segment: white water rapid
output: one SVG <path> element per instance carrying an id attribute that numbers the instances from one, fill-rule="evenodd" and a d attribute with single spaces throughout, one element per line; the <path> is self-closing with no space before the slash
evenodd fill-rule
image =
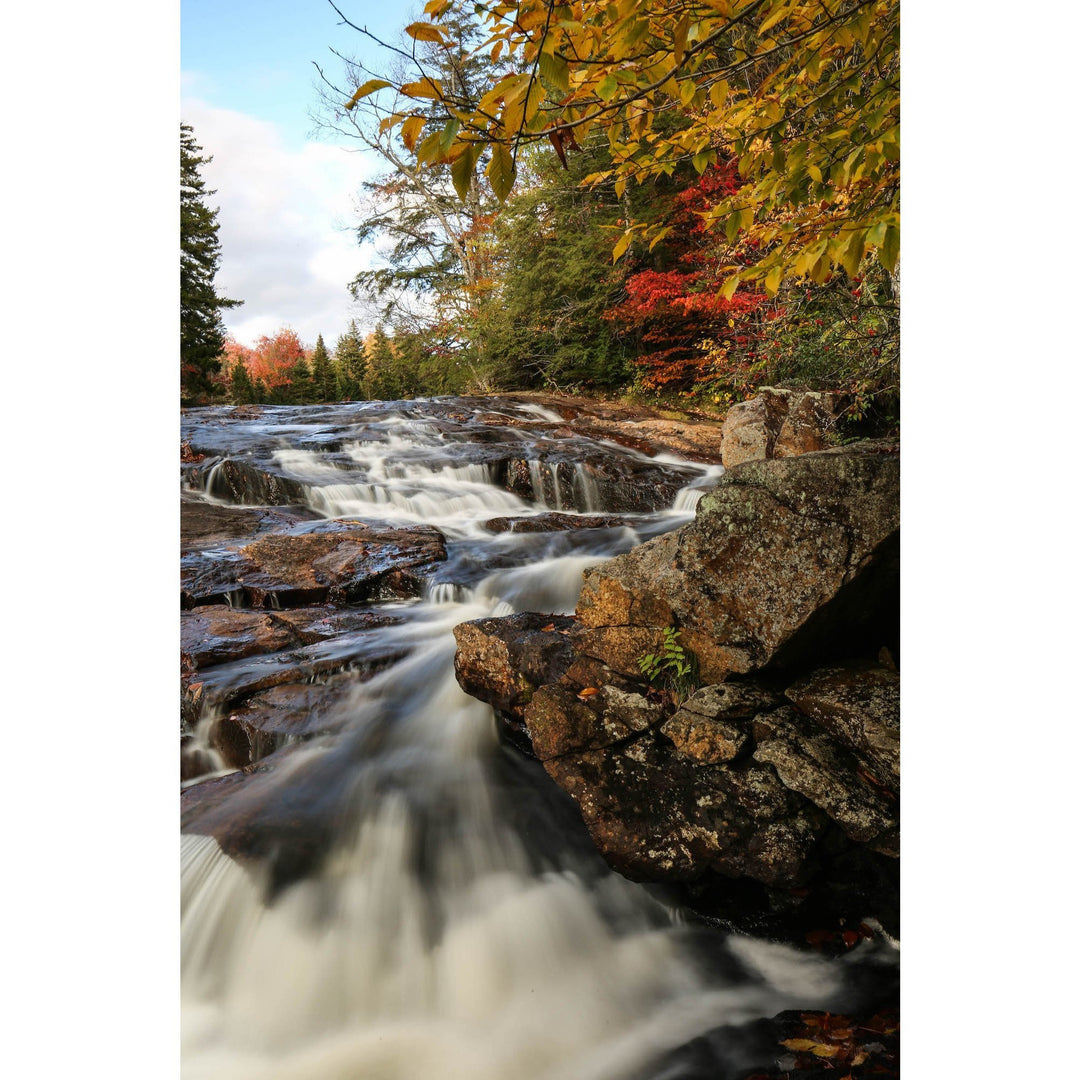
<path id="1" fill-rule="evenodd" d="M 739 1025 L 790 1008 L 828 1007 L 842 988 L 836 965 L 787 947 L 695 926 L 647 890 L 608 870 L 591 848 L 572 804 L 548 780 L 540 766 L 499 744 L 491 709 L 463 693 L 453 675 L 454 625 L 467 620 L 515 611 L 572 612 L 584 569 L 690 518 L 697 497 L 719 470 L 681 461 L 665 509 L 633 513 L 615 527 L 543 533 L 486 532 L 480 523 L 495 516 L 533 516 L 546 512 L 540 484 L 550 464 L 531 458 L 536 485 L 532 500 L 495 485 L 495 458 L 453 461 L 454 448 L 471 448 L 466 425 L 456 442 L 433 402 L 427 413 L 396 411 L 269 410 L 244 433 L 226 410 L 193 410 L 194 438 L 210 442 L 220 428 L 223 454 L 242 455 L 248 439 L 266 444 L 266 465 L 303 486 L 305 504 L 322 516 L 441 528 L 450 554 L 420 599 L 395 606 L 402 620 L 378 631 L 402 658 L 351 689 L 336 707 L 334 733 L 287 745 L 274 768 L 245 777 L 226 806 L 274 805 L 284 817 L 317 804 L 334 825 L 328 853 L 314 871 L 275 881 L 272 848 L 264 861 L 235 862 L 211 835 L 182 836 L 182 1061 L 187 1080 L 635 1080 L 736 1075 Z M 568 511 L 603 510 L 603 488 L 590 481 L 572 487 L 583 500 Z M 670 1056 L 706 1033 L 714 1033 L 700 1060 Z M 537 425 L 559 419 L 532 405 L 513 414 Z M 309 439 L 332 429 L 346 438 Z"/>

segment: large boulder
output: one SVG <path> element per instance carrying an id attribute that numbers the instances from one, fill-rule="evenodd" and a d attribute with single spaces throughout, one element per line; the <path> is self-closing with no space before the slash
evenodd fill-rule
<path id="1" fill-rule="evenodd" d="M 520 748 L 532 752 L 524 733 L 524 710 L 539 686 L 562 679 L 574 658 L 567 636 L 575 621 L 571 617 L 522 613 L 513 616 L 484 618 L 460 624 L 453 629 L 456 642 L 455 671 L 458 682 L 466 692 L 493 707 L 505 735 Z"/>
<path id="2" fill-rule="evenodd" d="M 827 444 L 828 435 L 835 423 L 835 400 L 833 395 L 820 392 L 761 387 L 756 397 L 732 406 L 725 418 L 722 430 L 721 458 L 725 468 L 731 468 L 744 462 L 788 457 L 824 450 Z"/>
<path id="3" fill-rule="evenodd" d="M 563 636 L 538 625 L 548 615 L 486 620 L 459 629 L 459 680 L 467 690 L 513 714 L 532 752 L 576 803 L 599 851 L 610 864 L 632 878 L 712 889 L 729 878 L 783 897 L 834 890 L 865 897 L 864 887 L 890 889 L 898 846 L 899 678 L 891 658 L 898 624 L 899 460 L 895 445 L 870 443 L 736 466 L 700 502 L 695 522 L 587 571 L 576 615 Z M 639 660 L 664 649 L 667 628 L 678 629 L 678 643 L 696 655 L 700 689 L 686 696 L 685 687 L 644 680 Z M 527 678 L 507 643 L 526 630 L 534 641 L 560 637 L 558 664 L 531 666 Z"/>
<path id="4" fill-rule="evenodd" d="M 578 606 L 577 648 L 625 674 L 636 675 L 639 652 L 666 625 L 680 628 L 680 644 L 697 654 L 702 682 L 713 683 L 775 665 L 809 664 L 828 655 L 850 653 L 857 639 L 896 632 L 898 608 L 899 552 L 899 455 L 881 444 L 858 445 L 781 460 L 750 462 L 729 471 L 699 504 L 695 521 L 682 529 L 657 538 L 587 573 Z M 893 638 L 882 638 L 874 646 L 893 645 Z"/>

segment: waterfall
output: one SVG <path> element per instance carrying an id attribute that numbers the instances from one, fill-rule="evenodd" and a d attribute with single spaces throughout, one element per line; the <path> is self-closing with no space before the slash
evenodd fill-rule
<path id="1" fill-rule="evenodd" d="M 291 744 L 225 791 L 217 813 L 255 814 L 260 806 L 282 806 L 290 816 L 314 805 L 329 820 L 342 821 L 316 869 L 275 885 L 268 861 L 233 859 L 213 835 L 189 831 L 182 837 L 182 1075 L 191 1080 L 623 1080 L 660 1076 L 650 1068 L 700 1035 L 793 1008 L 830 1006 L 842 987 L 835 966 L 785 947 L 689 927 L 679 912 L 604 866 L 565 796 L 552 785 L 538 764 L 507 753 L 496 739 L 493 711 L 460 690 L 453 674 L 455 624 L 516 611 L 573 612 L 584 571 L 639 542 L 642 524 L 553 534 L 489 533 L 481 527 L 486 518 L 563 508 L 557 465 L 534 458 L 528 462 L 535 505 L 497 486 L 489 463 L 471 459 L 469 442 L 445 440 L 433 424 L 439 410 L 429 403 L 426 415 L 386 415 L 390 405 L 353 407 L 327 450 L 297 420 L 261 421 L 265 466 L 300 484 L 307 507 L 322 517 L 438 526 L 448 536 L 448 558 L 419 601 L 394 608 L 401 621 L 379 628 L 380 641 L 401 658 L 364 680 L 358 676 L 334 705 L 324 734 Z M 681 524 L 719 468 L 678 461 L 679 476 L 692 478 L 649 522 L 653 533 Z M 602 488 L 583 465 L 573 466 L 574 510 L 606 513 Z M 676 465 L 606 446 L 652 476 Z M 212 713 L 199 723 L 191 751 L 208 752 Z M 521 405 L 517 413 L 555 422 L 559 416 L 539 406 Z"/>

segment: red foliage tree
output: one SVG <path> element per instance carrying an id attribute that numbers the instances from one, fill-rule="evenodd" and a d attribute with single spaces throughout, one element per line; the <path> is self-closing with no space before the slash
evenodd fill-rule
<path id="1" fill-rule="evenodd" d="M 261 379 L 268 389 L 287 386 L 291 383 L 291 373 L 298 360 L 307 357 L 304 348 L 296 332 L 290 328 L 281 328 L 273 337 L 264 335 L 256 342 L 252 358 L 246 362 L 253 379 Z"/>
<path id="2" fill-rule="evenodd" d="M 272 336 L 263 335 L 257 341 L 254 348 L 244 346 L 231 337 L 227 337 L 223 353 L 225 371 L 231 371 L 237 360 L 241 361 L 247 369 L 252 381 L 260 380 L 268 390 L 289 386 L 291 382 L 292 371 L 298 360 L 307 358 L 307 353 L 295 331 L 290 328 L 283 328 Z"/>
<path id="3" fill-rule="evenodd" d="M 765 314 L 766 294 L 741 288 L 731 299 L 724 299 L 719 292 L 723 268 L 741 261 L 738 251 L 724 246 L 715 233 L 706 231 L 701 214 L 738 190 L 741 182 L 734 162 L 710 167 L 698 180 L 675 197 L 663 240 L 654 253 L 654 265 L 628 275 L 625 300 L 604 314 L 620 335 L 636 337 L 641 352 L 635 361 L 641 372 L 641 382 L 649 389 L 690 392 L 731 374 L 729 353 L 737 354 L 743 363 L 751 359 L 760 321 Z"/>

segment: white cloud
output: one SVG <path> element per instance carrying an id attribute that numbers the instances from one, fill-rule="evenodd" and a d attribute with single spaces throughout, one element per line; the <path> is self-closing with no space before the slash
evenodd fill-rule
<path id="1" fill-rule="evenodd" d="M 215 107 L 198 98 L 183 100 L 181 117 L 194 128 L 195 139 L 214 160 L 203 167 L 204 180 L 216 193 L 207 201 L 220 209 L 218 221 L 222 255 L 217 281 L 221 293 L 244 301 L 244 306 L 225 312 L 226 326 L 241 342 L 251 345 L 261 334 L 271 334 L 283 326 L 291 326 L 307 344 L 321 332 L 330 347 L 353 317 L 364 323 L 364 310 L 351 299 L 346 286 L 359 270 L 371 265 L 373 254 L 370 245 L 360 248 L 350 227 L 355 225 L 353 206 L 362 181 L 379 172 L 379 163 L 364 155 L 327 144 L 307 142 L 298 151 L 288 148 L 275 125 L 241 113 Z"/>

